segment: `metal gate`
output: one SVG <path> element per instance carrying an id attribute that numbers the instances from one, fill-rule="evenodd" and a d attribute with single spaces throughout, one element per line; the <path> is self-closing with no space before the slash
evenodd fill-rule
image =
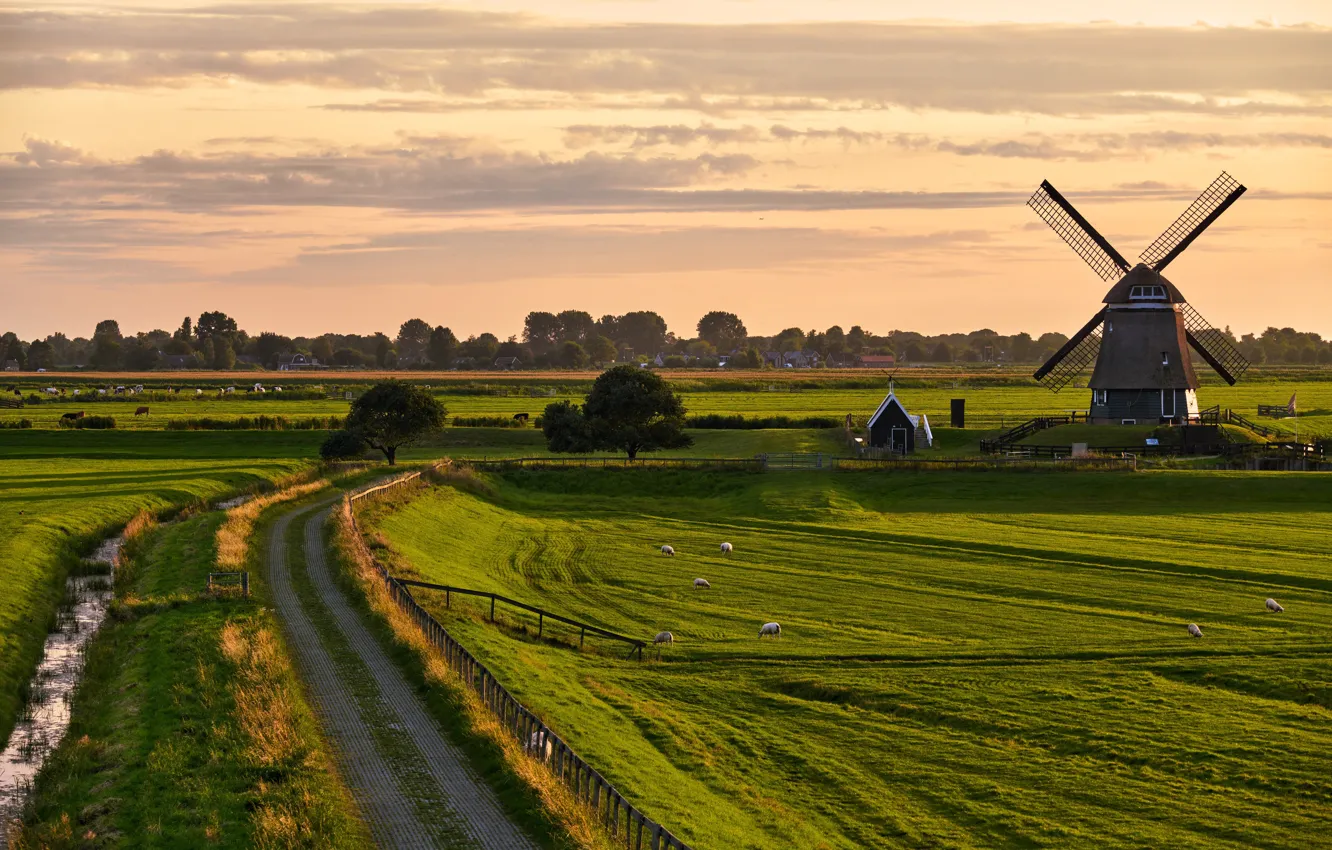
<path id="1" fill-rule="evenodd" d="M 834 456 L 822 453 L 766 453 L 758 456 L 763 462 L 765 471 L 789 471 L 806 470 L 815 471 L 832 469 L 835 464 Z"/>

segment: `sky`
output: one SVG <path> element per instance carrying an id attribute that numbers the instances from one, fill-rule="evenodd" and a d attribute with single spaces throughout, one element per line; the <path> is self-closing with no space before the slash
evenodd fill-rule
<path id="1" fill-rule="evenodd" d="M 252 333 L 390 332 L 412 316 L 467 334 L 519 335 L 529 310 L 658 311 L 681 337 L 710 309 L 737 312 L 753 334 L 859 324 L 867 330 L 1074 332 L 1097 310 L 1107 287 L 1024 203 L 1047 178 L 1127 257 L 1134 258 L 1223 170 L 1249 191 L 1169 268 L 1167 275 L 1210 323 L 1244 333 L 1288 325 L 1332 337 L 1332 4 L 1322 0 L 1085 3 L 981 0 L 494 0 L 439 3 L 0 3 L 0 331 L 88 336 L 99 319 L 116 318 L 125 332 L 177 327 L 184 316 L 222 309 Z"/>

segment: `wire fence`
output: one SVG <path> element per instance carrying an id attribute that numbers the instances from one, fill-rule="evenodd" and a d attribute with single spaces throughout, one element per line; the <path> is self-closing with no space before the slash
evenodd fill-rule
<path id="1" fill-rule="evenodd" d="M 362 536 L 352 503 L 371 494 L 415 480 L 422 474 L 414 471 L 383 484 L 367 487 L 345 496 L 344 508 L 351 523 L 355 544 L 364 558 L 374 565 L 390 596 L 401 611 L 412 619 L 454 672 L 472 689 L 529 756 L 544 764 L 573 794 L 575 798 L 592 810 L 597 821 L 607 830 L 616 845 L 631 850 L 690 850 L 689 846 L 631 804 L 628 799 L 532 712 L 512 696 L 486 667 L 449 634 L 440 623 L 416 601 L 405 584 L 392 577 L 372 555 Z"/>

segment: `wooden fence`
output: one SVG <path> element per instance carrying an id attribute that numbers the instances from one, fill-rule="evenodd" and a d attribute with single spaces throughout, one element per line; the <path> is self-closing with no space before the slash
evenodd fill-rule
<path id="1" fill-rule="evenodd" d="M 628 657 L 636 657 L 641 660 L 646 641 L 621 635 L 584 622 L 574 620 L 538 607 L 491 592 L 425 582 L 411 579 L 392 578 L 401 587 L 415 587 L 445 592 L 446 608 L 451 607 L 451 595 L 458 594 L 490 599 L 490 621 L 494 623 L 497 601 L 538 615 L 538 637 L 543 634 L 545 620 L 549 619 L 579 628 L 579 647 L 583 646 L 585 637 L 588 633 L 629 644 L 631 648 Z"/>
<path id="2" fill-rule="evenodd" d="M 599 457 L 575 456 L 571 457 L 540 457 L 468 459 L 460 462 L 478 469 L 559 468 L 618 468 L 639 469 L 644 468 L 695 469 L 747 469 L 760 472 L 763 468 L 763 461 L 759 458 L 639 458 L 632 460 L 622 457 Z"/>
<path id="3" fill-rule="evenodd" d="M 353 538 L 362 556 L 375 565 L 391 597 L 401 610 L 414 620 L 430 642 L 439 650 L 449 667 L 475 692 L 508 732 L 518 740 L 527 754 L 546 765 L 570 790 L 578 800 L 592 809 L 596 818 L 611 835 L 616 845 L 631 850 L 689 850 L 688 846 L 669 831 L 634 807 L 617 789 L 499 683 L 491 672 L 448 633 L 413 597 L 405 585 L 388 574 L 370 552 L 363 539 L 352 505 L 355 500 L 413 480 L 422 474 L 414 471 L 386 483 L 365 488 L 345 497 L 345 506 L 352 525 Z"/>

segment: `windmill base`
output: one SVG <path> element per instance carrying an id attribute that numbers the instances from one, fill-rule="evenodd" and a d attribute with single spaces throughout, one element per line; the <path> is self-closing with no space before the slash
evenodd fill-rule
<path id="1" fill-rule="evenodd" d="M 1094 389 L 1088 419 L 1094 424 L 1151 424 L 1171 422 L 1184 423 L 1198 421 L 1199 413 L 1196 391 L 1192 389 L 1119 389 Z"/>

